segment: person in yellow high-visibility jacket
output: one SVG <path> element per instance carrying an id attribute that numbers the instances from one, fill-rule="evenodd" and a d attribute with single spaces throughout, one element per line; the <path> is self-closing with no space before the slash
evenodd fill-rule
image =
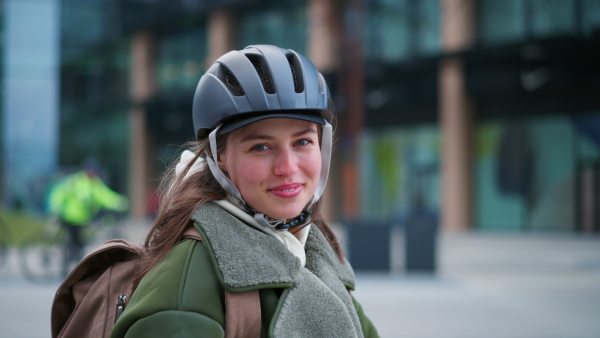
<path id="1" fill-rule="evenodd" d="M 70 240 L 69 247 L 69 255 L 71 260 L 76 261 L 80 259 L 84 243 L 81 238 L 81 229 L 88 224 L 101 210 L 126 211 L 129 207 L 129 202 L 127 198 L 110 189 L 92 170 L 82 170 L 66 176 L 60 180 L 51 188 L 48 198 L 50 212 L 58 217 L 61 223 L 68 231 Z"/>

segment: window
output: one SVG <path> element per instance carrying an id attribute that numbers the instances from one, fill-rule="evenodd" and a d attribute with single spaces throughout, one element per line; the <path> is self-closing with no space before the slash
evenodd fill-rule
<path id="1" fill-rule="evenodd" d="M 421 1 L 407 0 L 398 1 L 384 0 L 370 1 L 367 7 L 364 31 L 364 54 L 366 59 L 393 62 L 405 60 L 417 56 L 435 54 L 440 51 L 440 5 L 439 0 L 425 0 Z"/>
<path id="2" fill-rule="evenodd" d="M 582 34 L 588 36 L 595 31 L 597 35 L 600 32 L 600 1 L 596 0 L 582 0 L 582 26 L 583 30 Z"/>
<path id="3" fill-rule="evenodd" d="M 576 34 L 576 28 L 575 1 L 567 0 L 532 0 L 532 22 L 533 38 L 541 38 L 555 35 Z"/>
<path id="4" fill-rule="evenodd" d="M 307 16 L 307 9 L 305 4 L 289 7 L 278 7 L 240 13 L 240 17 L 237 35 L 238 39 L 237 47 L 241 49 L 249 45 L 258 44 L 270 44 L 294 50 L 302 54 L 306 54 L 308 21 Z"/>
<path id="5" fill-rule="evenodd" d="M 193 90 L 197 84 L 202 72 L 203 67 L 202 63 L 206 55 L 206 32 L 203 27 L 202 29 L 187 30 L 179 34 L 164 37 L 159 44 L 158 51 L 157 74 L 158 86 L 160 90 L 185 89 Z"/>
<path id="6" fill-rule="evenodd" d="M 483 0 L 480 4 L 480 33 L 481 43 L 489 45 L 500 44 L 523 39 L 525 36 L 525 8 L 523 0 L 506 0 L 502 1 L 492 0 Z"/>

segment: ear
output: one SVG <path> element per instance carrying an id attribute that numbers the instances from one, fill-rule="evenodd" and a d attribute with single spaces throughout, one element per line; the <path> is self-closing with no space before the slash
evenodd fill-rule
<path id="1" fill-rule="evenodd" d="M 222 158 L 223 157 L 219 156 L 218 161 L 217 163 L 219 167 L 223 172 L 223 173 L 227 173 L 227 171 L 225 163 Z"/>

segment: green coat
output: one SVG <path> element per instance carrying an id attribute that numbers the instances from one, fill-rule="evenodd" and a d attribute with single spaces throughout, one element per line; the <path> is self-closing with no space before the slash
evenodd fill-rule
<path id="1" fill-rule="evenodd" d="M 111 337 L 224 337 L 225 318 L 224 311 L 224 289 L 236 292 L 258 289 L 261 303 L 261 337 L 378 337 L 375 328 L 363 312 L 361 307 L 347 291 L 354 288 L 354 274 L 349 264 L 340 262 L 322 233 L 315 226 L 311 227 L 305 247 L 307 263 L 302 267 L 300 261 L 277 239 L 246 224 L 213 203 L 206 203 L 194 213 L 193 220 L 204 241 L 185 240 L 175 247 L 167 258 L 147 274 L 140 283 L 125 311 L 114 326 Z"/>

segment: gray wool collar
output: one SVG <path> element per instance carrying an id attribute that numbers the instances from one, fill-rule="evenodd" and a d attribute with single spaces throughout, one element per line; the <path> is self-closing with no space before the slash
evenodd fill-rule
<path id="1" fill-rule="evenodd" d="M 225 286 L 233 289 L 259 287 L 272 287 L 276 285 L 292 287 L 296 277 L 302 267 L 300 262 L 282 243 L 272 236 L 257 230 L 230 214 L 214 203 L 207 202 L 194 212 L 192 219 L 203 236 L 205 244 L 209 246 L 212 252 L 214 261 L 218 268 Z M 355 283 L 354 274 L 349 264 L 340 262 L 324 236 L 317 227 L 312 226 L 305 247 L 307 255 L 306 268 L 310 270 L 319 269 L 324 265 L 328 265 L 336 271 L 340 280 L 349 287 L 353 289 Z"/>

